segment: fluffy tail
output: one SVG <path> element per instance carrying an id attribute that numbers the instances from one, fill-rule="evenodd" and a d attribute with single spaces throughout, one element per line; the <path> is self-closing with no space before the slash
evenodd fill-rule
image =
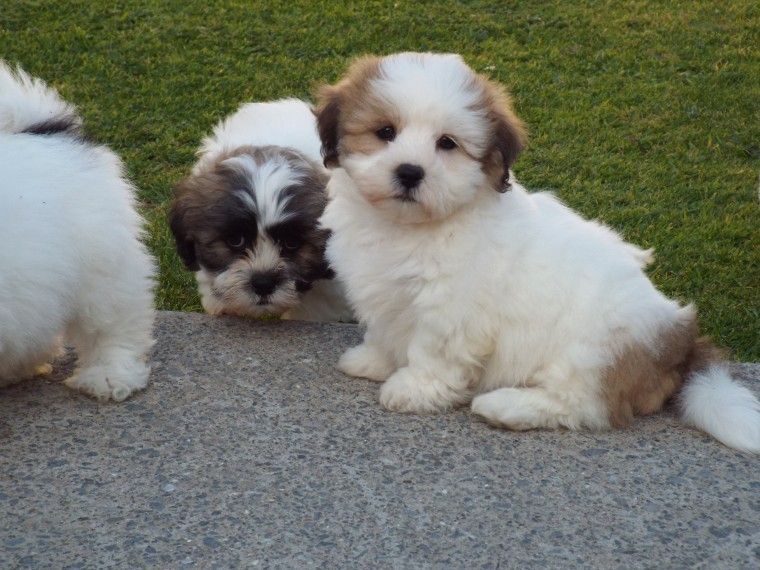
<path id="1" fill-rule="evenodd" d="M 698 339 L 694 348 L 693 360 L 684 385 L 679 396 L 679 403 L 683 419 L 688 423 L 708 433 L 726 445 L 744 452 L 760 453 L 760 403 L 750 390 L 731 377 L 726 363 L 717 358 L 717 352 L 706 339 Z"/>
<path id="2" fill-rule="evenodd" d="M 0 132 L 9 133 L 25 133 L 45 135 L 63 133 L 80 135 L 82 122 L 76 111 L 75 107 L 63 100 L 55 90 L 49 87 L 41 80 L 30 76 L 20 68 L 13 69 L 4 61 L 0 59 Z"/>

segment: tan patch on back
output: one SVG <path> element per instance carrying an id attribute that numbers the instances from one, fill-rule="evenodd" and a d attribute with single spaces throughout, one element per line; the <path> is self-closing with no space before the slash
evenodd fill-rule
<path id="1" fill-rule="evenodd" d="M 712 363 L 723 359 L 724 354 L 705 337 L 698 338 L 698 326 L 695 312 L 683 313 L 682 321 L 661 331 L 656 352 L 642 345 L 632 345 L 622 352 L 602 378 L 602 390 L 609 412 L 610 424 L 616 428 L 630 424 L 635 415 L 645 415 L 659 411 L 670 397 L 679 390 L 690 373 L 703 369 Z"/>

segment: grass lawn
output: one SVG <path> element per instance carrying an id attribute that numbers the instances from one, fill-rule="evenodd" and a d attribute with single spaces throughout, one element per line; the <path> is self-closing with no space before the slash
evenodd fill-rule
<path id="1" fill-rule="evenodd" d="M 517 175 L 529 188 L 554 189 L 569 205 L 622 231 L 628 240 L 658 250 L 651 276 L 672 297 L 697 301 L 705 330 L 742 360 L 760 360 L 760 216 L 758 178 L 760 165 L 760 4 L 753 0 L 648 2 L 469 1 L 325 2 L 292 0 L 271 2 L 187 0 L 139 1 L 4 0 L 0 9 L 0 55 L 49 81 L 82 110 L 89 133 L 121 154 L 140 190 L 141 207 L 149 222 L 150 244 L 162 267 L 156 302 L 161 309 L 200 310 L 193 283 L 175 255 L 164 217 L 174 184 L 188 172 L 201 136 L 243 101 L 292 95 L 308 97 L 316 83 L 338 79 L 350 59 L 357 54 L 411 50 L 458 51 L 476 69 L 506 84 L 514 95 L 517 112 L 530 125 L 531 141 L 516 166 Z"/>

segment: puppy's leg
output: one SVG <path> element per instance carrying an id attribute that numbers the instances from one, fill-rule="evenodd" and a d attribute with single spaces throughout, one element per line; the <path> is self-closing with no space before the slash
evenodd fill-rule
<path id="1" fill-rule="evenodd" d="M 53 371 L 53 367 L 52 362 L 66 355 L 66 351 L 63 342 L 63 338 L 59 335 L 55 340 L 52 347 L 49 351 L 49 356 L 45 358 L 43 363 L 39 364 L 34 367 L 34 376 L 49 376 Z"/>
<path id="2" fill-rule="evenodd" d="M 468 343 L 457 337 L 441 338 L 436 329 L 421 324 L 415 332 L 409 347 L 408 356 L 408 365 L 399 369 L 386 381 L 380 392 L 380 403 L 387 409 L 403 412 L 434 412 L 444 410 L 469 401 L 470 396 L 469 387 L 478 374 L 477 359 L 468 353 Z"/>
<path id="3" fill-rule="evenodd" d="M 526 430 L 538 428 L 550 428 L 565 427 L 571 429 L 578 429 L 585 427 L 595 429 L 609 428 L 608 415 L 604 403 L 591 393 L 578 393 L 561 395 L 553 393 L 542 387 L 509 387 L 495 390 L 478 396 L 473 399 L 471 407 L 473 413 L 483 418 L 491 424 L 513 430 Z"/>
<path id="4" fill-rule="evenodd" d="M 494 425 L 514 430 L 525 430 L 537 428 L 555 428 L 563 425 L 562 418 L 568 416 L 569 412 L 561 400 L 553 397 L 545 390 L 541 388 L 502 388 L 475 397 L 471 405 L 472 412 Z"/>
<path id="5" fill-rule="evenodd" d="M 349 376 L 364 378 L 374 381 L 383 382 L 394 372 L 395 366 L 392 357 L 373 339 L 372 335 L 368 329 L 362 344 L 348 349 L 341 357 L 337 365 L 338 370 Z"/>
<path id="6" fill-rule="evenodd" d="M 43 356 L 41 356 L 33 361 L 31 361 L 18 369 L 14 375 L 17 381 L 24 379 L 28 379 L 36 377 L 43 377 L 52 374 L 53 369 L 52 364 L 47 360 L 53 360 Z"/>
<path id="7" fill-rule="evenodd" d="M 121 402 L 136 391 L 146 387 L 149 375 L 149 368 L 146 362 L 147 354 L 152 342 L 150 335 L 150 320 L 143 318 L 129 320 L 113 325 L 115 329 L 101 327 L 101 323 L 81 323 L 73 333 L 81 364 L 73 376 L 64 381 L 69 388 L 81 391 L 102 401 L 112 400 Z"/>
<path id="8" fill-rule="evenodd" d="M 149 368 L 146 362 L 149 350 L 153 343 L 152 334 L 153 312 L 149 263 L 146 258 L 145 263 L 136 263 L 131 267 L 125 267 L 125 271 L 103 272 L 101 280 L 88 284 L 83 308 L 79 312 L 79 318 L 70 328 L 69 332 L 78 352 L 80 365 L 74 376 L 65 381 L 66 385 L 103 401 L 111 400 L 122 401 L 138 390 L 145 388 L 149 375 Z"/>

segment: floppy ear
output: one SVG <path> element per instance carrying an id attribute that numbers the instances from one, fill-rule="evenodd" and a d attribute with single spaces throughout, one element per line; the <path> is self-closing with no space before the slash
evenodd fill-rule
<path id="1" fill-rule="evenodd" d="M 338 129 L 340 114 L 340 99 L 338 87 L 333 86 L 325 86 L 320 89 L 318 96 L 319 102 L 315 112 L 317 120 L 318 129 L 322 145 L 322 154 L 325 167 L 334 167 L 339 165 L 338 152 L 338 148 L 339 136 Z"/>
<path id="2" fill-rule="evenodd" d="M 177 251 L 184 264 L 188 270 L 195 271 L 200 269 L 196 256 L 194 242 L 188 234 L 184 218 L 184 209 L 180 201 L 176 200 L 172 204 L 169 216 L 169 225 L 175 240 Z"/>
<path id="3" fill-rule="evenodd" d="M 521 123 L 516 124 L 509 121 L 501 121 L 497 126 L 494 138 L 494 146 L 501 156 L 501 164 L 502 172 L 500 180 L 500 185 L 496 190 L 502 193 L 508 191 L 511 185 L 509 178 L 509 170 L 523 148 L 525 143 L 524 131 Z"/>
<path id="4" fill-rule="evenodd" d="M 329 280 L 334 279 L 336 275 L 333 269 L 329 266 L 328 262 L 323 260 L 314 266 L 308 274 L 307 276 L 310 281 L 323 280 L 321 279 Z"/>
<path id="5" fill-rule="evenodd" d="M 494 169 L 498 174 L 494 179 L 495 189 L 499 192 L 504 193 L 510 189 L 509 170 L 524 147 L 527 136 L 523 122 L 516 116 L 512 109 L 511 100 L 507 93 L 499 86 L 485 79 L 487 97 L 490 103 L 490 111 L 494 124 L 493 137 L 491 145 L 490 162 L 489 167 Z"/>

